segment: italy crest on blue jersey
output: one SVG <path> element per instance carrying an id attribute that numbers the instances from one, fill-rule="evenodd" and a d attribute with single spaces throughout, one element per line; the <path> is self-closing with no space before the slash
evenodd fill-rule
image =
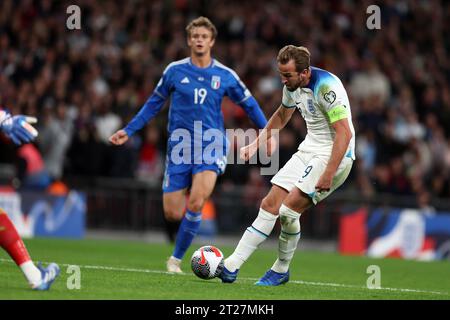
<path id="1" fill-rule="evenodd" d="M 220 76 L 212 76 L 211 85 L 212 89 L 216 90 L 220 88 Z"/>

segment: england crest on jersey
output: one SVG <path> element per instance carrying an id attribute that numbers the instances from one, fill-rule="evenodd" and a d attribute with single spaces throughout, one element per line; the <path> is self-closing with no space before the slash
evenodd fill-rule
<path id="1" fill-rule="evenodd" d="M 314 106 L 313 101 L 312 99 L 308 99 L 307 102 L 308 109 L 310 113 L 314 114 L 316 111 Z"/>
<path id="2" fill-rule="evenodd" d="M 211 85 L 212 89 L 216 90 L 220 88 L 220 80 L 221 82 L 220 76 L 212 76 Z"/>

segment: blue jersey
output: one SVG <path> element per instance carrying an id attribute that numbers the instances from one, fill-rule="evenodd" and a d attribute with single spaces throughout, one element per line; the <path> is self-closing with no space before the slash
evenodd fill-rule
<path id="1" fill-rule="evenodd" d="M 170 104 L 168 130 L 169 134 L 168 153 L 177 146 L 191 144 L 191 151 L 195 148 L 194 144 L 202 149 L 211 146 L 212 141 L 206 141 L 203 136 L 208 129 L 218 129 L 222 134 L 222 138 L 225 139 L 225 134 L 223 115 L 221 109 L 222 100 L 226 95 L 234 102 L 243 108 L 255 124 L 260 128 L 264 128 L 267 122 L 265 117 L 257 102 L 235 72 L 214 59 L 208 67 L 202 68 L 195 66 L 189 57 L 181 60 L 173 62 L 167 66 L 157 86 L 152 94 L 139 112 L 124 129 L 130 136 L 140 129 L 160 111 L 166 99 L 171 98 Z M 180 139 L 184 132 L 191 134 L 191 139 Z M 216 142 L 224 144 L 223 140 Z M 190 158 L 194 161 L 194 155 Z"/>

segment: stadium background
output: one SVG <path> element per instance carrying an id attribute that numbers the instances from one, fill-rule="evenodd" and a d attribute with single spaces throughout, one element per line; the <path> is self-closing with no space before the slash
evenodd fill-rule
<path id="1" fill-rule="evenodd" d="M 329 70 L 340 77 L 349 94 L 357 138 L 357 160 L 350 177 L 338 192 L 302 217 L 302 233 L 305 240 L 336 240 L 342 212 L 362 208 L 417 208 L 426 215 L 438 211 L 450 211 L 450 60 L 449 55 L 450 5 L 444 1 L 258 1 L 257 5 L 252 1 L 75 1 L 81 9 L 82 30 L 68 30 L 66 9 L 73 1 L 2 0 L 0 6 L 0 105 L 7 106 L 14 113 L 24 113 L 38 117 L 39 138 L 34 144 L 16 148 L 1 135 L 0 170 L 3 186 L 21 192 L 64 193 L 66 189 L 82 190 L 86 195 L 87 206 L 86 225 L 89 230 L 113 230 L 141 232 L 164 231 L 160 187 L 164 167 L 167 115 L 167 105 L 159 116 L 123 147 L 111 147 L 106 139 L 131 119 L 149 96 L 167 64 L 188 55 L 184 28 L 190 20 L 200 15 L 208 16 L 220 31 L 212 55 L 237 72 L 269 117 L 280 103 L 281 89 L 275 58 L 279 49 L 286 44 L 304 45 L 311 50 L 313 65 Z M 260 176 L 258 166 L 229 165 L 225 175 L 220 178 L 210 204 L 215 210 L 218 234 L 238 235 L 254 219 L 260 200 L 268 190 L 270 177 Z M 280 165 L 287 161 L 305 135 L 305 125 L 297 113 L 280 135 Z M 223 107 L 226 128 L 247 128 L 253 126 L 240 108 L 225 99 Z M 381 30 L 366 29 L 366 7 L 376 3 L 381 9 Z"/>

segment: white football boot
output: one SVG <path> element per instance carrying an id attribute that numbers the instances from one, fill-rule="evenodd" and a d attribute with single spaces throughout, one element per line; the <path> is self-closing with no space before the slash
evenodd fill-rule
<path id="1" fill-rule="evenodd" d="M 180 267 L 181 261 L 181 260 L 171 256 L 168 260 L 166 266 L 167 264 L 167 271 L 171 273 L 183 273 L 183 272 Z"/>

